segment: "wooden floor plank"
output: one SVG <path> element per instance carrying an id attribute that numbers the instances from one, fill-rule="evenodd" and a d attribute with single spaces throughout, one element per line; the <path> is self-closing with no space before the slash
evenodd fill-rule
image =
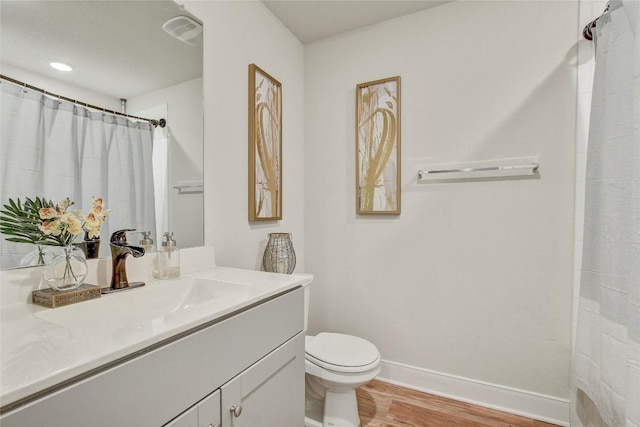
<path id="1" fill-rule="evenodd" d="M 462 402 L 425 393 L 376 380 L 356 390 L 362 427 L 553 427 L 554 425 L 519 416 Z"/>

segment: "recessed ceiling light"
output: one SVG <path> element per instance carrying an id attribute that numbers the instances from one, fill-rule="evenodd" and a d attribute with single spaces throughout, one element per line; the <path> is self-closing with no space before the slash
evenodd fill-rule
<path id="1" fill-rule="evenodd" d="M 64 63 L 58 62 L 50 62 L 50 66 L 57 70 L 62 71 L 71 71 L 72 69 L 72 67 L 71 66 Z"/>

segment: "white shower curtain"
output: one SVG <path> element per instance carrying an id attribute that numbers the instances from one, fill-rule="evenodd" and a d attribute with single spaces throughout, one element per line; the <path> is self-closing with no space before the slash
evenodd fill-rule
<path id="1" fill-rule="evenodd" d="M 153 238 L 157 246 L 165 231 L 169 230 L 169 206 L 168 169 L 168 152 L 169 132 L 167 128 L 162 128 L 158 127 L 155 131 L 153 143 L 153 174 L 155 190 L 155 201 L 156 227 Z M 166 106 L 164 113 L 157 117 L 167 117 Z"/>
<path id="2" fill-rule="evenodd" d="M 130 120 L 124 117 L 87 109 L 69 102 L 59 100 L 2 80 L 1 86 L 0 157 L 0 204 L 5 205 L 9 199 L 41 196 L 56 202 L 68 196 L 76 202 L 73 208 L 88 213 L 94 195 L 104 197 L 106 208 L 112 209 L 109 219 L 102 226 L 101 239 L 107 241 L 113 231 L 126 228 L 155 231 L 154 192 L 152 169 L 152 148 L 153 126 L 147 122 Z M 0 249 L 0 268 L 17 267 L 24 254 L 32 250 L 31 245 L 6 242 L 3 237 Z M 109 252 L 109 244 L 102 244 L 100 255 L 105 257 Z"/>
<path id="3" fill-rule="evenodd" d="M 574 356 L 574 377 L 576 386 L 584 392 L 596 406 L 599 416 L 609 427 L 640 426 L 640 46 L 638 34 L 639 10 L 637 1 L 618 1 L 611 1 L 611 11 L 597 22 L 595 39 L 596 45 L 596 60 L 587 165 L 583 258 L 582 266 L 576 344 Z M 592 420 L 581 420 L 588 424 Z"/>
<path id="4" fill-rule="evenodd" d="M 170 132 L 168 126 L 162 127 L 158 126 L 155 130 L 153 140 L 153 153 L 152 157 L 154 186 L 155 208 L 156 230 L 147 230 L 152 232 L 152 238 L 156 247 L 159 247 L 164 232 L 169 231 L 169 189 L 168 172 L 169 166 L 168 155 L 170 140 Z M 168 105 L 166 103 L 142 110 L 137 110 L 131 114 L 143 117 L 163 117 L 169 120 L 168 109 Z"/>

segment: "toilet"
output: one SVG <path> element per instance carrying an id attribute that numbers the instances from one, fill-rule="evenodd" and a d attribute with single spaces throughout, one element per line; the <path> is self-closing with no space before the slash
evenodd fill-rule
<path id="1" fill-rule="evenodd" d="M 380 373 L 380 355 L 378 349 L 367 340 L 351 335 L 324 332 L 314 336 L 305 336 L 305 423 L 306 427 L 359 427 L 360 423 L 355 390 L 375 378 Z M 305 332 L 307 326 L 309 293 L 309 284 L 304 287 L 305 299 Z"/>

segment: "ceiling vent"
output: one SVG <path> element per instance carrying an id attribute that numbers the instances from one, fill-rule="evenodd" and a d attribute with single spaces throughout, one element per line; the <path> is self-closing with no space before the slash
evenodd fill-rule
<path id="1" fill-rule="evenodd" d="M 163 30 L 184 43 L 191 45 L 195 44 L 194 38 L 195 38 L 202 33 L 203 29 L 202 25 L 187 16 L 177 16 L 166 21 L 163 25 Z"/>

